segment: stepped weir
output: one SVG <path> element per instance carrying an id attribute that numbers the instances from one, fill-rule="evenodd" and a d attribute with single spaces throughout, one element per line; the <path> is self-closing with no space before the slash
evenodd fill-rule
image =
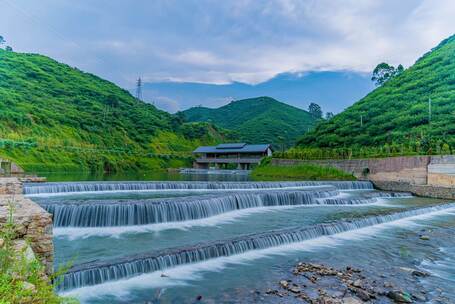
<path id="1" fill-rule="evenodd" d="M 188 197 L 172 199 L 112 200 L 108 201 L 102 200 L 74 201 L 70 203 L 66 202 L 58 203 L 54 202 L 48 203 L 44 202 L 39 204 L 54 216 L 54 227 L 96 227 L 141 225 L 194 220 L 208 217 L 240 209 L 280 206 L 352 204 L 372 203 L 374 199 L 365 200 L 359 199 L 348 200 L 344 199 L 321 199 L 335 196 L 339 194 L 336 189 L 321 191 L 297 191 L 289 190 L 283 191 L 230 193 L 223 195 L 204 197 Z"/>
<path id="2" fill-rule="evenodd" d="M 339 181 L 335 182 L 329 181 L 315 181 L 293 182 L 186 182 L 181 182 L 70 182 L 29 183 L 24 185 L 24 194 L 28 195 L 51 194 L 63 194 L 85 192 L 107 192 L 130 191 L 177 190 L 235 190 L 258 189 L 275 189 L 299 187 L 332 186 L 340 190 L 362 190 L 373 189 L 372 183 L 365 181 Z"/>
<path id="3" fill-rule="evenodd" d="M 343 220 L 332 223 L 317 224 L 309 227 L 288 229 L 251 235 L 246 235 L 230 239 L 200 244 L 193 246 L 181 248 L 173 248 L 148 254 L 134 255 L 111 261 L 97 261 L 76 266 L 63 276 L 63 283 L 59 286 L 62 291 L 131 277 L 139 274 L 157 271 L 181 265 L 205 261 L 220 257 L 225 257 L 244 253 L 253 250 L 265 249 L 282 245 L 300 242 L 324 236 L 328 236 L 367 227 L 373 227 L 378 225 L 411 218 L 422 215 L 428 215 L 443 211 L 455 210 L 455 203 L 416 209 L 400 212 L 349 220 Z"/>
<path id="4" fill-rule="evenodd" d="M 352 206 L 373 205 L 381 199 L 410 197 L 411 193 L 374 192 L 371 182 L 338 182 L 311 181 L 307 182 L 91 182 L 26 184 L 23 192 L 32 197 L 37 196 L 36 200 L 43 208 L 53 215 L 53 225 L 57 228 L 83 228 L 91 230 L 96 228 L 125 227 L 203 220 L 223 214 L 245 209 L 262 208 L 267 212 L 271 206 L 282 210 L 291 207 L 321 207 L 323 211 L 330 206 Z M 212 239 L 217 240 L 181 247 L 177 241 L 167 249 L 109 259 L 77 264 L 64 275 L 58 290 L 64 291 L 132 277 L 138 275 L 217 258 L 237 255 L 255 250 L 261 250 L 299 242 L 396 221 L 455 208 L 455 203 L 374 216 L 314 224 L 292 228 L 281 229 L 285 224 L 277 229 L 233 237 L 234 233 L 224 238 L 224 234 Z M 138 197 L 131 194 L 156 190 L 158 194 L 142 194 Z M 366 190 L 355 194 L 344 192 L 349 190 Z M 100 197 L 91 195 L 104 192 L 111 194 Z"/>

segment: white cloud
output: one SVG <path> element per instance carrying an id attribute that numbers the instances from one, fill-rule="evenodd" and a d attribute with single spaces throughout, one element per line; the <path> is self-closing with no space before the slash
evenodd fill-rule
<path id="1" fill-rule="evenodd" d="M 164 80 L 184 82 L 225 83 L 236 81 L 251 83 L 262 82 L 284 72 L 293 72 L 317 70 L 351 70 L 368 73 L 378 63 L 382 61 L 408 66 L 443 39 L 452 34 L 455 28 L 455 0 L 404 0 L 400 1 L 392 0 L 323 0 L 227 1 L 190 0 L 186 1 L 149 1 L 137 2 L 134 6 L 126 2 L 80 0 L 76 5 L 70 0 L 55 1 L 45 0 L 36 3 L 23 0 L 18 0 L 3 8 L 0 22 L 1 34 L 19 51 L 43 53 L 116 82 L 124 86 L 131 86 L 139 75 L 150 81 Z"/>
<path id="2" fill-rule="evenodd" d="M 193 65 L 206 66 L 212 66 L 221 65 L 226 63 L 225 61 L 217 57 L 213 54 L 209 52 L 205 51 L 199 51 L 195 50 L 193 51 L 183 52 L 175 56 L 175 60 L 179 62 L 185 63 Z"/>

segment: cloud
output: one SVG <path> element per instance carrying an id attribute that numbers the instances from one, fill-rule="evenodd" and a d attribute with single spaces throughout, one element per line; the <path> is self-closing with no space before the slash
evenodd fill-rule
<path id="1" fill-rule="evenodd" d="M 443 39 L 452 34 L 455 27 L 455 0 L 402 0 L 363 0 L 325 0 L 219 1 L 201 0 L 137 1 L 133 4 L 127 1 L 51 0 L 34 1 L 20 0 L 3 0 L 0 22 L 1 35 L 18 51 L 43 53 L 84 70 L 98 74 L 125 87 L 132 87 L 138 75 L 147 81 L 169 80 L 174 81 L 224 84 L 238 81 L 255 84 L 268 80 L 281 73 L 336 70 L 348 70 L 360 72 L 370 72 L 377 63 L 384 61 L 408 66 Z"/>
<path id="2" fill-rule="evenodd" d="M 175 56 L 175 60 L 182 63 L 186 63 L 191 65 L 208 66 L 217 66 L 225 64 L 225 61 L 219 58 L 218 58 L 213 54 L 209 52 L 205 51 L 199 51 L 195 50 L 193 51 L 183 52 Z"/>

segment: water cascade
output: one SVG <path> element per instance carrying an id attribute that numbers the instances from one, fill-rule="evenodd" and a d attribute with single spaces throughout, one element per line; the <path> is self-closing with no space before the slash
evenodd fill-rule
<path id="1" fill-rule="evenodd" d="M 413 197 L 412 193 L 408 192 L 371 192 L 373 193 L 368 193 L 366 196 L 374 198 L 408 198 Z"/>
<path id="2" fill-rule="evenodd" d="M 416 216 L 429 214 L 440 211 L 452 211 L 455 207 L 455 203 L 416 209 L 406 211 L 337 222 L 319 224 L 307 227 L 273 231 L 259 234 L 247 235 L 225 240 L 200 244 L 190 247 L 168 249 L 153 253 L 130 256 L 110 261 L 97 261 L 78 265 L 69 270 L 63 277 L 63 281 L 59 288 L 65 290 L 98 284 L 113 280 L 117 280 L 181 265 L 209 260 L 213 258 L 231 256 L 249 251 L 269 248 L 344 232 L 391 222 Z"/>
<path id="3" fill-rule="evenodd" d="M 277 206 L 314 205 L 329 205 L 360 204 L 373 203 L 376 199 L 344 199 L 333 197 L 340 193 L 336 190 L 327 190 L 321 191 L 305 191 L 287 190 L 263 192 L 244 192 L 198 197 L 188 197 L 168 199 L 122 200 L 92 200 L 64 202 L 39 202 L 43 208 L 53 215 L 54 227 L 99 227 L 140 225 L 201 219 L 240 209 Z"/>
<path id="4" fill-rule="evenodd" d="M 106 191 L 104 192 L 133 191 L 170 190 L 224 190 L 247 189 L 262 189 L 285 188 L 325 186 L 333 186 L 340 190 L 346 190 L 373 189 L 372 183 L 365 181 L 340 181 L 334 182 L 328 181 L 280 182 L 185 182 L 180 182 L 67 182 L 29 183 L 24 185 L 24 194 L 28 195 L 49 194 L 63 194 L 83 192 L 95 192 Z"/>

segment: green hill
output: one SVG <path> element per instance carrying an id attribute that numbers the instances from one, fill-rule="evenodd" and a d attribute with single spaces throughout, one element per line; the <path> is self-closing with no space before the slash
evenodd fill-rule
<path id="1" fill-rule="evenodd" d="M 442 148 L 447 150 L 455 148 L 455 35 L 442 42 L 435 48 L 423 56 L 412 66 L 396 77 L 391 79 L 384 84 L 350 107 L 330 120 L 322 122 L 311 132 L 303 136 L 298 144 L 302 147 L 369 147 L 403 147 L 419 153 L 434 153 Z M 431 97 L 431 124 L 429 120 L 429 101 Z"/>
<path id="2" fill-rule="evenodd" d="M 219 142 L 224 139 L 218 130 L 209 124 L 195 124 L 183 123 L 180 118 L 160 110 L 151 105 L 138 100 L 122 89 L 112 83 L 41 55 L 16 53 L 0 50 L 0 157 L 9 158 L 29 170 L 116 170 L 160 168 L 167 166 L 178 166 L 189 160 L 181 157 L 155 156 L 149 154 L 160 154 L 187 155 L 196 145 Z"/>
<path id="3" fill-rule="evenodd" d="M 203 107 L 194 107 L 182 112 L 188 121 L 211 122 L 221 127 L 235 131 L 242 141 L 250 143 L 271 143 L 279 146 L 283 142 L 287 145 L 293 144 L 299 135 L 305 132 L 315 124 L 315 120 L 307 111 L 291 106 L 268 97 L 254 98 L 234 101 L 222 107 L 214 109 Z"/>

